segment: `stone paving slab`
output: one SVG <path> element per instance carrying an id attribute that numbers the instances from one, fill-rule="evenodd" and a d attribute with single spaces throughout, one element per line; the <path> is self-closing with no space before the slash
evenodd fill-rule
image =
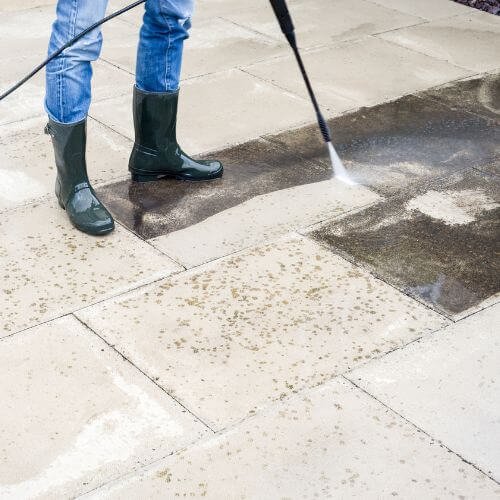
<path id="1" fill-rule="evenodd" d="M 279 149 L 260 139 L 210 155 L 221 160 L 225 166 L 224 178 L 208 183 L 190 183 L 166 179 L 159 182 L 138 184 L 128 180 L 108 185 L 99 190 L 99 195 L 119 221 L 185 266 L 192 267 L 276 237 L 293 230 L 379 202 L 381 198 L 362 186 L 349 186 L 334 179 L 331 166 L 305 162 L 290 150 Z"/>
<path id="2" fill-rule="evenodd" d="M 11 208 L 26 204 L 38 198 L 45 196 L 54 196 L 55 172 L 54 155 L 50 138 L 42 132 L 47 122 L 47 117 L 40 117 L 13 123 L 8 125 L 0 126 L 0 210 Z M 129 175 L 127 165 L 132 145 L 131 141 L 98 123 L 94 120 L 88 119 L 88 150 L 87 155 L 89 176 L 94 185 Z"/>
<path id="3" fill-rule="evenodd" d="M 77 316 L 213 428 L 221 429 L 252 414 L 270 402 L 304 388 L 322 383 L 334 376 L 447 324 L 445 320 L 384 283 L 304 238 L 290 238 L 244 252 L 121 297 L 78 312 Z M 139 324 L 142 334 L 136 334 Z"/>
<path id="4" fill-rule="evenodd" d="M 358 106 L 373 105 L 472 74 L 466 70 L 375 37 L 365 37 L 358 40 L 304 52 L 304 61 L 313 82 L 319 100 L 324 106 L 336 109 L 339 96 L 354 102 Z M 245 71 L 274 83 L 287 90 L 305 97 L 307 92 L 292 54 L 280 59 L 268 61 L 245 67 Z"/>
<path id="5" fill-rule="evenodd" d="M 338 379 L 299 397 L 295 397 L 256 417 L 248 420 L 239 427 L 164 460 L 140 474 L 110 484 L 83 498 L 90 499 L 113 499 L 146 498 L 151 499 L 178 498 L 389 498 L 396 497 L 409 499 L 430 498 L 465 498 L 486 500 L 498 498 L 500 490 L 498 485 L 371 398 L 344 381 Z"/>
<path id="6" fill-rule="evenodd" d="M 437 102 L 433 99 L 409 95 L 395 101 L 368 108 L 364 108 L 329 121 L 336 147 L 352 179 L 357 182 L 385 196 L 403 195 L 420 191 L 439 178 L 454 175 L 461 170 L 472 167 L 489 170 L 499 163 L 495 159 L 500 157 L 500 127 L 497 120 L 473 115 L 462 111 L 457 103 L 458 109 L 452 110 L 447 104 L 461 97 L 461 102 L 470 102 L 465 108 L 482 113 L 483 106 L 478 104 L 475 90 L 469 88 L 468 82 L 459 82 L 428 93 L 447 103 Z M 315 125 L 268 136 L 268 140 L 287 150 L 294 151 L 306 161 L 330 165 L 329 158 L 325 156 L 325 147 Z M 487 82 L 490 78 L 481 78 L 480 82 Z M 487 83 L 476 84 L 482 87 Z"/>
<path id="7" fill-rule="evenodd" d="M 65 317 L 30 330 L 0 342 L 0 365 L 2 369 L 2 410 L 0 414 L 0 433 L 2 444 L 0 459 L 0 496 L 3 500 L 70 498 L 179 449 L 207 434 L 208 429 L 94 335 L 90 333 L 73 317 Z"/>
<path id="8" fill-rule="evenodd" d="M 403 12 L 429 20 L 453 16 L 469 12 L 466 7 L 449 0 L 373 0 L 369 0 L 382 6 Z"/>
<path id="9" fill-rule="evenodd" d="M 269 132 L 298 126 L 311 121 L 314 116 L 310 102 L 238 70 L 228 71 L 186 81 L 182 88 L 179 104 L 178 137 L 180 143 L 185 151 L 192 154 L 210 150 L 217 150 L 227 146 L 249 141 Z M 91 116 L 129 138 L 134 138 L 132 115 L 132 94 L 126 96 L 95 103 L 91 110 Z"/>
<path id="10" fill-rule="evenodd" d="M 466 14 L 445 19 L 432 21 L 428 23 L 382 34 L 379 37 L 409 48 L 473 71 L 480 72 L 491 71 L 499 67 L 498 47 L 500 46 L 500 17 L 471 9 Z"/>
<path id="11" fill-rule="evenodd" d="M 0 224 L 0 257 L 1 281 L 0 308 L 2 312 L 0 320 L 0 337 L 4 336 L 57 317 L 77 309 L 169 275 L 182 269 L 170 259 L 119 226 L 113 234 L 104 238 L 92 238 L 72 228 L 63 210 L 57 207 L 57 202 L 45 201 L 4 212 Z"/>
<path id="12" fill-rule="evenodd" d="M 258 61 L 275 57 L 290 52 L 286 42 L 276 40 L 221 18 L 211 18 L 196 22 L 186 43 L 186 48 L 182 66 L 182 78 L 185 79 L 254 63 Z M 117 21 L 104 26 L 103 31 L 106 42 L 102 54 L 103 59 L 110 62 L 131 73 L 135 73 L 139 26 Z"/>
<path id="13" fill-rule="evenodd" d="M 500 291 L 498 282 L 499 268 L 495 254 L 498 247 L 498 216 L 500 212 L 500 184 L 497 177 L 475 171 L 466 171 L 455 176 L 421 194 L 395 199 L 316 229 L 310 235 L 335 251 L 339 251 L 348 258 L 367 267 L 378 276 L 414 297 L 427 302 L 438 310 L 452 317 L 463 312 Z"/>
<path id="14" fill-rule="evenodd" d="M 414 25 L 425 21 L 421 18 L 386 8 L 371 2 L 363 0 L 316 0 L 312 2 L 308 0 L 294 0 L 289 7 L 294 22 L 298 44 L 302 48 L 328 44 L 348 40 L 354 40 L 362 36 Z M 248 27 L 279 40 L 283 37 L 271 8 L 261 8 L 245 9 L 226 13 L 225 17 L 240 25 Z"/>
<path id="15" fill-rule="evenodd" d="M 469 461 L 496 480 L 500 482 L 500 420 L 498 414 L 500 403 L 500 389 L 498 381 L 498 354 L 500 346 L 500 331 L 498 327 L 500 305 L 495 305 L 445 329 L 371 363 L 350 373 L 348 377 L 368 392 Z"/>

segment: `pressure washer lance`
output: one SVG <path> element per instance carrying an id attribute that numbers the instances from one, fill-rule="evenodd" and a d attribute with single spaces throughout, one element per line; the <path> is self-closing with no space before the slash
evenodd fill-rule
<path id="1" fill-rule="evenodd" d="M 329 127 L 321 112 L 297 45 L 294 25 L 285 0 L 270 0 L 272 7 L 280 25 L 282 31 L 289 43 L 294 53 L 313 105 L 315 110 L 320 131 L 327 146 L 335 176 L 348 183 L 352 183 L 333 145 Z"/>
<path id="2" fill-rule="evenodd" d="M 43 62 L 35 68 L 26 76 L 6 91 L 0 95 L 0 101 L 1 101 L 14 92 L 23 85 L 45 67 L 50 62 L 57 57 L 68 48 L 75 44 L 79 40 L 89 33 L 105 23 L 146 2 L 146 0 L 139 0 L 109 15 L 85 29 L 52 54 Z"/>

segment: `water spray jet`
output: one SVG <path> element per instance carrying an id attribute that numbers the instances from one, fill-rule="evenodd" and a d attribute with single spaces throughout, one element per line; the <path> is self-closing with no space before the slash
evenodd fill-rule
<path id="1" fill-rule="evenodd" d="M 354 184 L 350 179 L 345 168 L 336 151 L 333 144 L 329 127 L 322 114 L 298 48 L 295 32 L 295 28 L 285 0 L 269 0 L 280 25 L 281 29 L 293 51 L 305 83 L 316 114 L 318 125 L 325 143 L 326 143 L 335 177 L 350 184 Z"/>

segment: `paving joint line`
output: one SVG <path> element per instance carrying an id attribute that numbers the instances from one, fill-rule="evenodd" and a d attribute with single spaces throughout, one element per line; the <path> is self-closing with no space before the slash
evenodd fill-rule
<path id="1" fill-rule="evenodd" d="M 472 74 L 460 78 L 465 78 L 468 76 L 472 76 L 476 70 L 464 67 L 454 63 L 446 59 L 443 59 L 415 49 L 399 43 L 395 41 L 386 39 L 377 35 L 375 35 L 372 37 L 389 43 L 400 48 L 402 48 L 414 53 L 420 54 L 437 61 L 444 62 L 452 66 Z"/>
<path id="2" fill-rule="evenodd" d="M 306 233 L 299 232 L 297 233 L 326 250 L 334 254 L 358 268 L 368 273 L 377 280 L 386 284 L 399 293 L 403 294 L 410 299 L 422 305 L 427 309 L 435 313 L 453 324 L 455 321 L 451 318 L 447 316 L 447 314 L 439 310 L 434 309 L 431 305 L 418 298 L 411 295 L 403 289 L 398 288 L 397 286 L 387 281 L 373 269 L 370 267 L 366 267 L 362 262 L 358 262 L 354 257 L 338 248 L 333 248 L 321 241 L 319 241 L 305 232 Z"/>
<path id="3" fill-rule="evenodd" d="M 405 421 L 417 430 L 425 435 L 440 446 L 441 446 L 465 463 L 471 466 L 483 475 L 498 485 L 500 484 L 497 480 L 484 471 L 478 466 L 464 457 L 459 453 L 449 447 L 441 440 L 433 436 L 413 422 L 411 420 L 392 408 L 374 395 L 369 392 L 344 375 L 342 376 L 345 380 L 359 390 L 399 417 Z"/>
<path id="4" fill-rule="evenodd" d="M 115 345 L 111 344 L 95 330 L 91 327 L 83 320 L 74 314 L 70 314 L 91 333 L 99 338 L 123 359 L 149 380 L 170 398 L 183 408 L 206 428 L 214 434 L 216 431 L 206 422 L 201 417 L 197 415 L 178 399 L 170 393 L 152 377 L 134 363 L 123 353 L 115 347 Z"/>

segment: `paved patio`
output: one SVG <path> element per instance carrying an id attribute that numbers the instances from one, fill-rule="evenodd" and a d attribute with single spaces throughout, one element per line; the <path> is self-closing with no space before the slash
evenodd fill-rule
<path id="1" fill-rule="evenodd" d="M 500 498 L 499 278 L 498 247 L 500 200 L 500 18 L 445 0 L 290 0 L 300 44 L 340 154 L 357 185 L 347 185 L 334 178 L 294 61 L 265 0 L 199 0 L 192 35 L 186 46 L 179 133 L 186 151 L 218 157 L 227 165 L 224 179 L 197 185 L 168 180 L 146 184 L 132 184 L 125 169 L 132 143 L 131 94 L 140 10 L 106 25 L 103 58 L 95 65 L 94 100 L 89 121 L 89 171 L 100 195 L 117 220 L 117 230 L 107 238 L 90 238 L 73 229 L 53 198 L 54 167 L 50 143 L 43 133 L 43 74 L 0 105 L 0 292 L 0 499 L 62 498 L 129 499 L 202 498 L 406 498 Z M 0 89 L 6 88 L 44 58 L 55 0 L 19 0 L 0 4 Z M 110 11 L 129 2 L 110 0 Z"/>

